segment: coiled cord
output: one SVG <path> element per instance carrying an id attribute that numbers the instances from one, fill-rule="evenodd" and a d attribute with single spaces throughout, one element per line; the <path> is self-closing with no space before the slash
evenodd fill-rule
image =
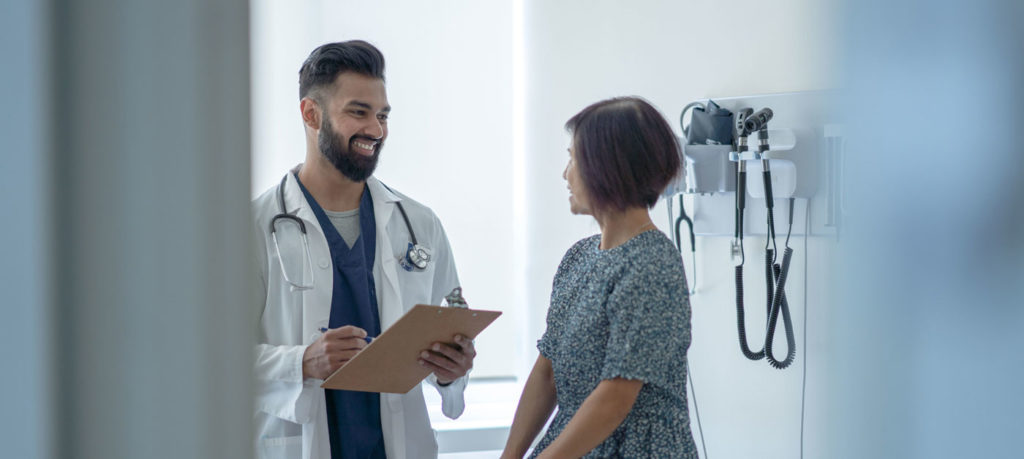
<path id="1" fill-rule="evenodd" d="M 766 289 L 767 293 L 766 298 L 766 319 L 770 316 L 775 292 L 775 286 L 774 282 L 777 277 L 773 272 L 773 264 L 775 259 L 774 255 L 774 251 L 770 249 L 766 249 L 765 266 Z"/>
<path id="2" fill-rule="evenodd" d="M 795 338 L 789 308 L 785 296 L 784 289 L 793 252 L 791 248 L 785 247 L 782 265 L 774 264 L 773 269 L 777 282 L 773 303 L 769 318 L 765 344 L 765 355 L 769 364 L 778 369 L 785 369 L 794 361 L 796 353 Z M 788 350 L 786 358 L 781 362 L 776 359 L 773 353 L 773 346 L 774 334 L 780 310 L 782 314 L 786 335 Z"/>
<path id="3" fill-rule="evenodd" d="M 759 360 L 765 357 L 764 348 L 756 352 L 751 351 L 748 345 L 745 330 L 745 316 L 743 302 L 743 266 L 738 264 L 735 268 L 736 298 L 737 314 L 737 323 L 740 347 L 745 357 L 751 360 Z"/>
<path id="4" fill-rule="evenodd" d="M 766 241 L 765 249 L 771 254 L 770 259 L 772 264 L 776 262 L 774 255 L 777 253 L 776 236 L 774 228 L 774 216 L 773 207 L 769 206 L 767 210 L 768 237 Z M 769 245 L 771 245 L 771 249 L 769 251 Z"/>

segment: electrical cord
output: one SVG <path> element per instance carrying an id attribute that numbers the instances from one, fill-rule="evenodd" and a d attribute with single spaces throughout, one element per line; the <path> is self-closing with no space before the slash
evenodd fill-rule
<path id="1" fill-rule="evenodd" d="M 679 194 L 680 216 L 675 220 L 674 233 L 674 242 L 679 252 L 682 253 L 682 245 L 680 231 L 680 226 L 682 221 L 687 221 L 690 230 L 691 252 L 695 254 L 695 236 L 693 230 L 693 226 L 692 219 L 686 215 L 683 203 L 683 196 Z M 704 459 L 708 458 L 699 408 L 693 377 L 692 370 L 687 359 L 686 368 L 688 381 L 692 397 L 694 408 Z M 672 219 L 672 203 L 668 201 L 667 206 L 670 222 Z M 694 255 L 693 262 L 694 286 L 696 282 L 696 274 L 697 268 Z M 687 289 L 691 292 L 695 289 Z"/>
<path id="2" fill-rule="evenodd" d="M 769 320 L 765 346 L 765 354 L 769 364 L 778 369 L 785 369 L 792 363 L 796 356 L 795 338 L 788 306 L 784 292 L 789 267 L 793 252 L 791 248 L 785 248 L 782 265 L 775 264 L 772 268 L 777 279 L 776 292 Z M 777 360 L 773 352 L 774 335 L 780 311 L 783 318 L 788 348 L 786 358 L 782 361 Z"/>
<path id="3" fill-rule="evenodd" d="M 785 295 L 785 286 L 793 250 L 786 245 L 781 266 L 776 261 L 778 252 L 774 222 L 772 183 L 769 163 L 769 159 L 765 156 L 770 150 L 767 123 L 773 115 L 769 108 L 764 108 L 744 120 L 744 132 L 758 131 L 758 156 L 761 160 L 763 168 L 762 175 L 767 217 L 767 236 L 765 248 L 765 272 L 767 292 L 768 317 L 764 348 L 764 355 L 771 366 L 778 369 L 783 369 L 789 366 L 795 357 L 795 340 L 787 301 Z M 781 363 L 773 354 L 774 336 L 780 311 L 783 317 L 788 347 L 787 357 Z M 792 212 L 794 199 L 790 197 L 789 230 L 788 241 L 791 234 L 793 217 Z"/>
<path id="4" fill-rule="evenodd" d="M 739 335 L 739 340 L 741 351 L 745 357 L 751 360 L 759 360 L 765 357 L 764 348 L 756 352 L 751 351 L 746 338 L 745 323 L 743 283 L 743 266 L 738 264 L 735 268 L 736 298 L 737 312 L 737 324 Z"/>
<path id="5" fill-rule="evenodd" d="M 811 229 L 810 220 L 810 199 L 808 198 L 805 205 L 805 223 L 804 246 L 804 280 L 803 335 L 803 360 L 802 364 L 803 368 L 801 399 L 800 445 L 800 458 L 804 458 L 805 409 L 806 405 L 807 365 L 807 317 L 808 301 L 807 297 L 808 275 L 808 240 L 810 236 Z"/>
<path id="6" fill-rule="evenodd" d="M 699 101 L 695 101 L 688 104 L 684 107 L 680 114 L 679 121 L 679 125 L 684 138 L 688 137 L 689 130 L 688 126 L 684 125 L 684 118 L 686 113 L 692 109 L 699 108 L 703 110 L 705 109 L 705 105 Z"/>
<path id="7" fill-rule="evenodd" d="M 706 448 L 706 445 L 703 433 L 703 428 L 701 424 L 701 421 L 695 388 L 693 381 L 692 373 L 688 360 L 686 365 L 687 369 L 687 374 L 689 381 L 690 389 L 693 397 L 694 409 L 697 421 L 699 433 L 700 433 L 701 446 L 703 451 L 703 458 L 708 459 Z"/>
<path id="8" fill-rule="evenodd" d="M 780 369 L 786 368 L 794 361 L 796 353 L 795 338 L 787 300 L 784 291 L 793 251 L 788 245 L 792 230 L 793 222 L 794 198 L 789 198 L 789 224 L 787 234 L 787 243 L 784 250 L 782 265 L 772 264 L 770 270 L 769 278 L 774 276 L 776 284 L 771 306 L 765 345 L 765 353 L 768 363 L 775 368 Z M 788 351 L 786 357 L 783 361 L 777 360 L 773 353 L 774 335 L 780 311 L 782 313 L 787 342 Z M 768 259 L 772 258 L 773 254 L 768 250 Z"/>
<path id="9" fill-rule="evenodd" d="M 764 347 L 757 351 L 751 351 L 747 339 L 745 327 L 745 321 L 743 279 L 743 267 L 745 263 L 745 253 L 743 241 L 743 223 L 746 188 L 746 173 L 741 163 L 737 163 L 737 182 L 735 220 L 735 240 L 740 253 L 740 264 L 735 266 L 735 282 L 737 317 L 737 327 L 741 351 L 746 358 L 756 361 L 765 357 Z"/>

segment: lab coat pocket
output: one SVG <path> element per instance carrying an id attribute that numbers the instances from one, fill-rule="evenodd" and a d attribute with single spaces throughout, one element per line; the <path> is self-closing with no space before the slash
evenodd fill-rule
<path id="1" fill-rule="evenodd" d="M 401 261 L 404 256 L 404 251 L 401 256 L 396 260 L 398 280 L 403 296 L 403 302 L 411 306 L 417 304 L 430 304 L 431 293 L 434 277 L 434 267 L 432 262 L 428 264 L 425 269 L 417 269 L 407 270 L 403 268 Z"/>
<path id="2" fill-rule="evenodd" d="M 265 438 L 260 440 L 257 446 L 257 453 L 256 457 L 260 459 L 283 458 L 296 458 L 301 457 L 302 451 L 302 435 L 298 436 L 270 438 Z"/>

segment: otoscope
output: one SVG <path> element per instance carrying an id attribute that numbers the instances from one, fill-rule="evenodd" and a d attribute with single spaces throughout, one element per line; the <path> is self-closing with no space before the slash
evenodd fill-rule
<path id="1" fill-rule="evenodd" d="M 743 221 L 745 205 L 746 187 L 746 171 L 745 162 L 742 158 L 742 154 L 748 150 L 747 139 L 750 132 L 746 127 L 746 120 L 754 112 L 749 107 L 736 112 L 736 134 L 738 159 L 736 167 L 736 187 L 735 232 L 732 248 L 733 255 L 739 255 L 739 264 L 735 266 L 736 298 L 739 340 L 742 354 L 750 360 L 759 360 L 765 357 L 764 348 L 755 352 L 750 350 L 747 341 L 745 329 L 745 316 L 743 303 L 744 299 L 743 288 L 743 267 L 745 263 L 745 254 L 743 248 Z"/>
<path id="2" fill-rule="evenodd" d="M 746 184 L 746 174 L 745 161 L 739 160 L 736 166 L 736 183 L 737 187 L 736 196 L 736 206 L 735 231 L 733 245 L 733 254 L 741 256 L 741 266 L 743 263 L 742 243 L 743 229 L 743 211 L 745 206 Z M 747 141 L 749 132 L 745 129 L 745 119 L 753 113 L 752 108 L 744 108 L 736 113 L 736 136 L 735 134 L 737 152 L 740 154 L 748 150 Z"/>
<path id="3" fill-rule="evenodd" d="M 795 339 L 784 289 L 793 251 L 788 245 L 788 237 L 781 267 L 775 260 L 777 250 L 773 211 L 774 203 L 769 160 L 765 154 L 770 148 L 768 138 L 767 125 L 774 115 L 770 108 L 764 108 L 744 119 L 744 127 L 747 132 L 757 131 L 759 142 L 757 157 L 761 159 L 763 171 L 763 179 L 767 216 L 768 232 L 772 249 L 768 248 L 768 241 L 766 241 L 766 279 L 769 316 L 765 342 L 764 352 L 770 365 L 779 369 L 787 368 L 795 357 Z M 780 311 L 782 313 L 789 351 L 785 359 L 781 362 L 774 357 L 773 352 L 774 335 Z M 792 209 L 789 217 L 792 221 Z"/>
<path id="4" fill-rule="evenodd" d="M 769 108 L 764 108 L 745 118 L 743 124 L 744 128 L 744 132 L 748 134 L 757 131 L 759 141 L 757 157 L 761 159 L 763 170 L 763 176 L 766 206 L 768 210 L 769 226 L 769 230 L 773 245 L 775 236 L 773 221 L 773 199 L 770 175 L 770 163 L 768 158 L 763 155 L 769 150 L 769 146 L 767 128 L 767 123 L 773 116 L 773 111 Z"/>
<path id="5" fill-rule="evenodd" d="M 737 151 L 738 155 L 737 174 L 736 219 L 735 238 L 733 242 L 733 252 L 739 251 L 741 262 L 735 268 L 736 296 L 739 339 L 742 353 L 749 359 L 756 360 L 767 357 L 769 364 L 776 368 L 781 369 L 788 367 L 795 357 L 795 339 L 784 289 L 793 250 L 788 247 L 788 237 L 782 265 L 775 263 L 777 247 L 775 239 L 774 218 L 774 200 L 771 183 L 770 162 L 766 155 L 770 148 L 767 125 L 774 115 L 770 108 L 764 108 L 754 113 L 748 108 L 737 113 Z M 761 160 L 763 169 L 762 176 L 764 185 L 768 228 L 766 244 L 766 280 L 767 292 L 766 311 L 768 319 L 764 346 L 761 351 L 754 352 L 749 349 L 746 338 L 743 299 L 743 265 L 745 261 L 743 250 L 743 212 L 745 205 L 746 177 L 745 162 L 742 157 L 742 153 L 748 150 L 747 141 L 748 134 L 758 131 L 759 146 L 754 158 Z M 772 353 L 774 334 L 780 312 L 782 313 L 789 351 L 785 360 L 779 362 Z M 792 204 L 789 215 L 792 224 Z"/>

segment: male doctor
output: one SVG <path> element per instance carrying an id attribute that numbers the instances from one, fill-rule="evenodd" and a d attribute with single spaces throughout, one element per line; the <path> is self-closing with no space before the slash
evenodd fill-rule
<path id="1" fill-rule="evenodd" d="M 428 208 L 387 187 L 372 176 L 388 130 L 389 105 L 385 89 L 383 56 L 377 48 L 361 40 L 322 45 L 312 52 L 300 69 L 300 112 L 306 135 L 306 161 L 287 173 L 279 184 L 253 200 L 257 246 L 260 305 L 255 370 L 258 379 L 256 408 L 257 458 L 436 458 L 437 445 L 428 417 L 422 391 L 417 388 L 406 394 L 383 394 L 320 389 L 320 384 L 415 304 L 437 304 L 459 284 L 448 240 L 436 215 Z M 476 353 L 471 340 L 456 335 L 449 343 L 437 343 L 420 353 L 419 364 L 433 371 L 426 381 L 440 392 L 445 416 L 457 418 L 464 409 L 463 390 Z M 423 250 L 410 254 L 414 242 Z"/>

